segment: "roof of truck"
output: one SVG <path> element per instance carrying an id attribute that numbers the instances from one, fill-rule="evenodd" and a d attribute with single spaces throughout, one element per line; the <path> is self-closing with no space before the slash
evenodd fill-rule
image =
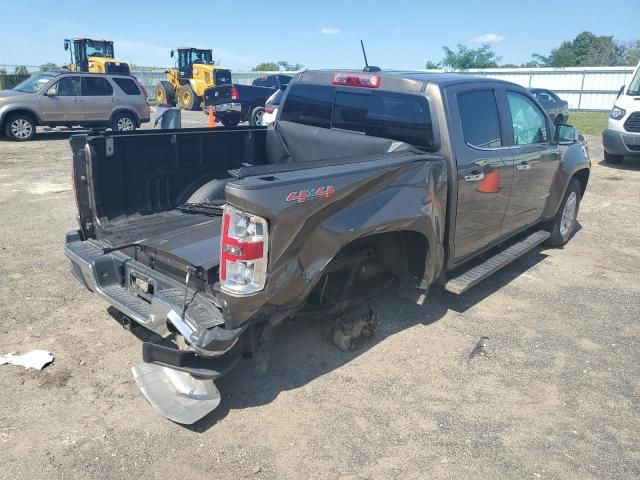
<path id="1" fill-rule="evenodd" d="M 401 70 L 382 70 L 378 72 L 362 72 L 362 70 L 352 69 L 326 69 L 324 70 L 309 70 L 308 73 L 321 72 L 338 72 L 361 73 L 366 73 L 374 75 L 379 75 L 383 77 L 394 77 L 441 85 L 447 85 L 471 82 L 477 83 L 480 82 L 491 82 L 510 83 L 493 78 L 487 78 L 475 76 L 470 74 L 458 73 L 443 73 L 419 71 Z"/>

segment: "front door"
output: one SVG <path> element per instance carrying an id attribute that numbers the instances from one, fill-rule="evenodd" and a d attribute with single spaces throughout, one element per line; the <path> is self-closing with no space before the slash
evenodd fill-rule
<path id="1" fill-rule="evenodd" d="M 551 127 L 549 118 L 530 98 L 522 93 L 508 90 L 506 95 L 509 107 L 512 150 L 514 157 L 514 171 L 510 198 L 502 229 L 502 235 L 506 235 L 531 224 L 541 218 L 548 197 L 550 193 L 551 185 L 558 168 L 561 156 L 559 146 L 551 143 Z"/>
<path id="2" fill-rule="evenodd" d="M 454 143 L 453 148 L 457 170 L 458 195 L 454 237 L 454 263 L 488 245 L 499 237 L 509 198 L 513 173 L 513 155 L 506 142 L 505 121 L 499 113 L 498 102 L 499 90 L 482 85 L 478 86 L 460 85 L 448 88 L 446 94 L 449 101 L 451 133 Z"/>
<path id="3" fill-rule="evenodd" d="M 48 91 L 54 90 L 55 95 L 43 95 L 41 101 L 41 117 L 43 121 L 50 123 L 59 122 L 66 125 L 70 122 L 81 122 L 84 118 L 84 112 L 83 105 L 81 101 L 81 76 L 65 76 L 57 81 Z"/>
<path id="4" fill-rule="evenodd" d="M 83 82 L 82 89 L 82 101 L 84 105 L 85 113 L 87 122 L 104 122 L 109 120 L 117 102 L 117 98 L 114 94 L 114 89 L 110 82 L 106 78 L 97 76 L 85 76 L 81 78 Z"/>

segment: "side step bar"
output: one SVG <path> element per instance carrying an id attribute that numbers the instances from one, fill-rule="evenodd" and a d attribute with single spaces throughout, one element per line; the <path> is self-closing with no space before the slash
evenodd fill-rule
<path id="1" fill-rule="evenodd" d="M 478 283 L 542 243 L 550 237 L 550 233 L 546 231 L 541 230 L 530 235 L 522 241 L 514 244 L 478 265 L 463 273 L 458 276 L 447 281 L 444 286 L 446 290 L 455 294 L 462 294 Z"/>

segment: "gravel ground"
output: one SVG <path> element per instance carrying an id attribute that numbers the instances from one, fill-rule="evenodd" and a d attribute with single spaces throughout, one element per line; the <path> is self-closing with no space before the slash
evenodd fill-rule
<path id="1" fill-rule="evenodd" d="M 76 226 L 69 171 L 71 157 L 66 133 L 49 133 L 26 145 L 0 140 L 0 353 L 41 348 L 53 352 L 56 361 L 40 373 L 9 365 L 0 367 L 0 479 L 67 478 L 265 478 L 589 478 L 640 478 L 640 258 L 639 241 L 640 162 L 631 160 L 613 168 L 603 163 L 599 137 L 589 137 L 594 164 L 591 181 L 579 215 L 581 228 L 565 249 L 538 249 L 460 297 L 434 287 L 424 308 L 385 294 L 373 302 L 381 323 L 375 337 L 354 353 L 343 353 L 323 339 L 321 323 L 302 322 L 285 324 L 275 347 L 269 372 L 258 376 L 250 360 L 217 383 L 224 397 L 220 408 L 189 429 L 159 417 L 139 393 L 129 369 L 141 360 L 141 341 L 118 325 L 105 303 L 72 279 L 63 250 L 64 233 Z M 489 337 L 484 353 L 467 363 L 467 357 L 481 335 Z M 204 114 L 186 114 L 183 126 L 205 124 Z"/>

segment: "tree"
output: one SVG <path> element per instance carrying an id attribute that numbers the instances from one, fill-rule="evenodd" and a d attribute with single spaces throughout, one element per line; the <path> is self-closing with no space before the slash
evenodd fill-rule
<path id="1" fill-rule="evenodd" d="M 49 62 L 44 64 L 39 67 L 41 72 L 43 72 L 48 71 L 59 67 L 54 63 Z"/>
<path id="2" fill-rule="evenodd" d="M 280 61 L 276 63 L 279 67 L 281 71 L 286 71 L 293 72 L 302 70 L 305 67 L 301 64 L 297 63 L 291 63 L 284 61 Z"/>
<path id="3" fill-rule="evenodd" d="M 560 46 L 551 50 L 549 56 L 537 54 L 532 54 L 532 62 L 539 66 L 562 68 L 576 66 L 611 66 L 632 64 L 635 57 L 633 42 L 627 45 L 616 42 L 612 36 L 596 36 L 591 32 L 585 31 L 578 34 L 573 40 L 562 42 Z"/>
<path id="4" fill-rule="evenodd" d="M 279 71 L 279 67 L 277 63 L 273 62 L 264 62 L 257 65 L 257 66 L 252 69 L 252 71 Z"/>
<path id="5" fill-rule="evenodd" d="M 489 44 L 484 44 L 480 47 L 476 49 L 471 48 L 458 43 L 456 51 L 446 46 L 443 47 L 445 55 L 441 63 L 437 63 L 430 61 L 426 63 L 427 68 L 437 68 L 441 65 L 455 69 L 490 68 L 497 67 L 502 58 L 496 55 L 491 48 Z"/>
<path id="6" fill-rule="evenodd" d="M 435 62 L 428 60 L 425 65 L 425 69 L 439 69 L 441 68 L 441 64 L 439 62 Z"/>

